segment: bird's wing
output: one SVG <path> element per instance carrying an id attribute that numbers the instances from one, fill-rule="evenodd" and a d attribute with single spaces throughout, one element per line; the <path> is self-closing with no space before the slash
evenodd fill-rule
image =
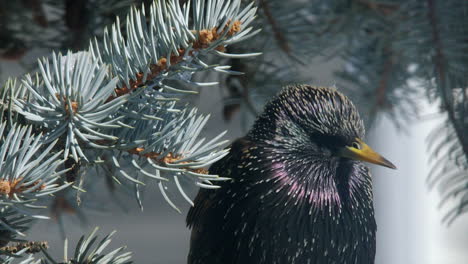
<path id="1" fill-rule="evenodd" d="M 229 219 L 224 219 L 230 203 L 228 194 L 229 184 L 236 180 L 237 164 L 239 164 L 242 158 L 243 151 L 249 148 L 252 143 L 244 138 L 240 138 L 231 144 L 229 154 L 225 157 L 211 166 L 209 172 L 224 177 L 228 177 L 234 180 L 221 183 L 221 189 L 201 189 L 195 199 L 194 206 L 189 211 L 187 218 L 187 226 L 192 228 L 188 264 L 232 263 L 235 253 L 232 247 L 233 241 L 230 241 L 232 234 L 223 234 L 227 231 L 223 229 L 223 224 Z M 225 261 L 229 259 L 230 263 Z"/>

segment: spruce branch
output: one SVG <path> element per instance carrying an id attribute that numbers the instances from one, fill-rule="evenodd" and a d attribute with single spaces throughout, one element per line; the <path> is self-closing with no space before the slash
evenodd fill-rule
<path id="1" fill-rule="evenodd" d="M 121 127 L 116 122 L 119 117 L 114 117 L 117 110 L 125 102 L 126 96 L 110 102 L 105 101 L 113 92 L 118 79 L 105 80 L 107 68 L 99 66 L 97 62 L 92 60 L 88 52 L 73 54 L 69 53 L 65 56 L 52 54 L 52 64 L 46 59 L 39 62 L 40 80 L 33 80 L 31 76 L 26 76 L 22 83 L 30 93 L 28 100 L 22 99 L 14 100 L 18 110 L 25 118 L 46 129 L 46 142 L 51 142 L 60 139 L 63 135 L 67 135 L 64 148 L 64 157 L 67 158 L 70 152 L 76 162 L 81 158 L 87 160 L 81 145 L 86 144 L 96 148 L 105 147 L 95 143 L 100 140 L 107 140 L 116 141 L 114 137 L 101 133 L 96 129 L 101 128 Z"/>
<path id="2" fill-rule="evenodd" d="M 269 3 L 265 0 L 261 0 L 260 3 L 260 7 L 264 13 L 271 27 L 278 45 L 285 53 L 289 55 L 291 53 L 291 49 L 281 29 L 279 28 L 277 23 L 271 11 Z"/>
<path id="3" fill-rule="evenodd" d="M 68 257 L 68 240 L 65 240 L 64 247 L 64 255 L 63 260 L 58 261 L 50 255 L 46 250 L 47 246 L 46 242 L 32 242 L 9 248 L 12 251 L 10 255 L 4 259 L 0 258 L 1 263 L 11 264 L 15 263 L 22 264 L 59 264 L 128 264 L 133 263 L 131 260 L 131 252 L 125 252 L 126 247 L 121 247 L 105 253 L 106 249 L 111 242 L 112 237 L 115 232 L 112 232 L 99 241 L 96 235 L 98 228 L 96 228 L 87 236 L 82 236 L 79 240 L 72 255 Z M 34 258 L 31 253 L 35 253 L 39 250 L 44 254 L 44 258 Z M 22 256 L 26 253 L 30 254 L 27 259 L 18 262 L 14 261 Z M 21 249 L 17 252 L 14 252 L 16 249 Z"/>
<path id="4" fill-rule="evenodd" d="M 9 246 L 0 247 L 0 250 L 1 254 L 12 255 L 12 254 L 16 254 L 24 249 L 26 249 L 25 253 L 32 254 L 38 253 L 42 251 L 43 249 L 47 249 L 48 245 L 47 241 L 30 241 L 26 242 L 20 242 L 13 245 Z"/>
<path id="5" fill-rule="evenodd" d="M 459 215 L 467 211 L 468 198 L 466 185 L 468 178 L 468 143 L 466 115 L 468 109 L 467 90 L 468 84 L 466 78 L 468 61 L 466 56 L 460 56 L 466 48 L 466 42 L 463 36 L 468 32 L 464 26 L 468 18 L 463 10 L 467 7 L 466 2 L 460 6 L 457 1 L 451 1 L 445 2 L 428 0 L 418 5 L 424 7 L 424 12 L 417 13 L 416 17 L 425 22 L 425 27 L 420 27 L 414 34 L 423 37 L 425 45 L 421 45 L 417 52 L 421 53 L 425 52 L 430 56 L 425 56 L 423 61 L 427 67 L 423 67 L 421 74 L 428 80 L 433 79 L 428 86 L 432 95 L 430 99 L 440 99 L 442 111 L 448 116 L 442 127 L 434 129 L 428 138 L 429 148 L 433 157 L 430 175 L 428 177 L 429 186 L 437 185 L 442 195 L 440 206 L 444 206 L 450 201 L 457 200 L 458 204 L 449 209 L 443 220 L 448 224 L 452 223 Z M 452 11 L 450 16 L 445 15 L 448 9 Z"/>
<path id="6" fill-rule="evenodd" d="M 59 166 L 63 165 L 63 160 L 58 159 L 62 152 L 52 153 L 52 151 L 56 142 L 45 145 L 45 139 L 41 134 L 37 135 L 32 134 L 32 127 L 18 126 L 15 124 L 11 127 L 7 125 L 7 121 L 0 124 L 0 246 L 5 252 L 16 253 L 6 248 L 9 242 L 14 241 L 22 242 L 16 236 L 25 236 L 25 231 L 27 231 L 35 219 L 47 219 L 48 217 L 33 213 L 36 210 L 44 208 L 43 204 L 46 200 L 48 196 L 58 192 L 68 187 L 72 183 L 60 182 L 60 176 L 64 174 L 66 170 L 59 171 Z M 16 251 L 21 251 L 19 247 Z"/>
<path id="7" fill-rule="evenodd" d="M 1 196 L 0 201 L 3 205 L 2 209 L 12 208 L 22 214 L 26 212 L 23 208 L 27 207 L 34 208 L 33 203 L 41 197 L 47 195 L 60 191 L 70 185 L 69 183 L 61 184 L 58 183 L 58 179 L 65 171 L 56 171 L 58 167 L 64 161 L 57 159 L 61 152 L 53 154 L 50 153 L 56 142 L 44 146 L 44 139 L 42 135 L 32 135 L 32 127 L 13 127 L 6 133 L 6 123 L 0 124 L 0 143 L 2 143 L 0 149 L 0 192 Z M 30 214 L 31 217 L 40 217 L 35 215 Z"/>
<path id="8" fill-rule="evenodd" d="M 221 141 L 222 133 L 211 140 L 198 138 L 209 116 L 195 114 L 197 109 L 178 103 L 181 97 L 197 92 L 176 87 L 181 82 L 197 87 L 215 85 L 216 82 L 194 82 L 190 79 L 195 72 L 214 71 L 231 74 L 239 74 L 228 66 L 205 63 L 203 58 L 210 54 L 227 58 L 241 58 L 260 55 L 256 53 L 233 54 L 225 52 L 227 46 L 246 39 L 258 33 L 249 24 L 253 21 L 256 10 L 252 3 L 241 9 L 240 1 L 226 2 L 221 0 L 195 1 L 180 6 L 178 1 L 156 1 L 150 6 L 148 16 L 144 4 L 140 9 L 132 8 L 123 24 L 124 30 L 119 19 L 105 31 L 102 42 L 96 39 L 89 45 L 89 51 L 69 52 L 65 55 L 53 53 L 50 57 L 39 60 L 39 72 L 34 77 L 26 75 L 18 86 L 13 81 L 2 94 L 2 105 L 14 103 L 5 116 L 18 115 L 34 126 L 34 131 L 44 132 L 44 143 L 59 142 L 53 151 L 63 151 L 67 180 L 75 183 L 74 189 L 82 190 L 83 178 L 79 176 L 86 171 L 77 168 L 99 166 L 105 170 L 108 176 L 120 185 L 132 185 L 140 205 L 139 185 L 144 185 L 147 180 L 155 180 L 169 204 L 176 208 L 166 192 L 168 184 L 172 184 L 188 202 L 192 203 L 183 189 L 181 182 L 188 180 L 201 187 L 216 188 L 212 181 L 226 180 L 215 175 L 209 175 L 205 168 L 228 153 L 221 148 L 227 141 Z M 81 199 L 78 191 L 77 200 Z"/>
<path id="9" fill-rule="evenodd" d="M 23 248 L 23 249 L 15 253 L 9 255 L 5 257 L 0 255 L 0 259 L 1 263 L 10 264 L 40 264 L 42 260 L 38 259 L 35 259 L 32 254 L 30 254 L 25 258 L 24 254 L 30 249 L 28 248 Z M 24 258 L 23 260 L 18 260 L 21 259 Z"/>

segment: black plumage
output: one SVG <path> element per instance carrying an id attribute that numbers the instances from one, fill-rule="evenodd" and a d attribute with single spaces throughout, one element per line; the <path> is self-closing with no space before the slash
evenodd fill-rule
<path id="1" fill-rule="evenodd" d="M 284 88 L 281 93 L 266 105 L 263 113 L 246 136 L 237 140 L 231 145 L 229 154 L 210 168 L 210 173 L 233 179 L 222 184 L 220 189 L 213 190 L 203 189 L 197 194 L 194 207 L 188 212 L 187 223 L 192 229 L 191 244 L 188 260 L 189 264 L 299 263 L 322 264 L 335 263 L 339 264 L 356 263 L 362 264 L 373 263 L 376 249 L 376 225 L 374 217 L 371 177 L 368 168 L 359 160 L 365 160 L 394 168 L 392 164 L 374 152 L 361 141 L 365 134 L 363 123 L 351 101 L 335 89 L 298 85 Z"/>

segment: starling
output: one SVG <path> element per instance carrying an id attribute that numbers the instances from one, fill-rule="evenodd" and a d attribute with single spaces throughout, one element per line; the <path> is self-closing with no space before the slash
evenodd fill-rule
<path id="1" fill-rule="evenodd" d="M 279 264 L 294 263 L 327 264 L 367 264 L 374 263 L 376 247 L 376 225 L 374 214 L 371 176 L 368 168 L 361 161 L 365 161 L 395 169 L 393 164 L 375 152 L 362 141 L 365 133 L 363 123 L 353 103 L 336 89 L 303 85 L 287 86 L 267 105 L 246 136 L 233 142 L 228 155 L 211 166 L 209 173 L 232 179 L 221 184 L 221 189 L 204 189 L 200 190 L 187 217 L 187 225 L 192 229 L 188 264 L 246 264 L 275 263 Z"/>

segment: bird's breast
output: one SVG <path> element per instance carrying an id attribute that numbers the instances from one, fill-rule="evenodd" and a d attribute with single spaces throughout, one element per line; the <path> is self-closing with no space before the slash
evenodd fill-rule
<path id="1" fill-rule="evenodd" d="M 251 197 L 254 201 L 246 202 L 249 206 L 241 205 L 232 207 L 225 218 L 224 232 L 234 235 L 235 247 L 238 252 L 243 252 L 236 263 L 310 263 L 315 264 L 338 263 L 342 264 L 351 263 L 357 263 L 362 264 L 373 263 L 375 252 L 375 223 L 372 209 L 359 207 L 351 208 L 338 208 L 331 206 L 315 207 L 310 203 L 295 203 L 293 199 L 280 199 L 272 200 L 265 198 Z"/>
<path id="2" fill-rule="evenodd" d="M 375 233 L 376 229 L 372 201 L 366 186 L 356 183 L 354 188 L 367 190 L 355 194 L 350 198 L 340 190 L 340 182 L 332 177 L 324 177 L 325 168 L 318 166 L 312 166 L 303 162 L 298 167 L 291 163 L 286 164 L 279 159 L 274 159 L 255 180 L 248 180 L 244 179 L 228 186 L 227 194 L 229 207 L 226 211 L 224 228 L 225 232 L 234 234 L 235 248 L 240 252 L 245 252 L 238 263 L 318 263 L 322 264 L 331 263 L 357 263 L 362 264 L 373 263 L 375 252 Z M 315 173 L 322 173 L 321 177 L 316 177 Z M 251 260 L 258 262 L 247 262 Z"/>

